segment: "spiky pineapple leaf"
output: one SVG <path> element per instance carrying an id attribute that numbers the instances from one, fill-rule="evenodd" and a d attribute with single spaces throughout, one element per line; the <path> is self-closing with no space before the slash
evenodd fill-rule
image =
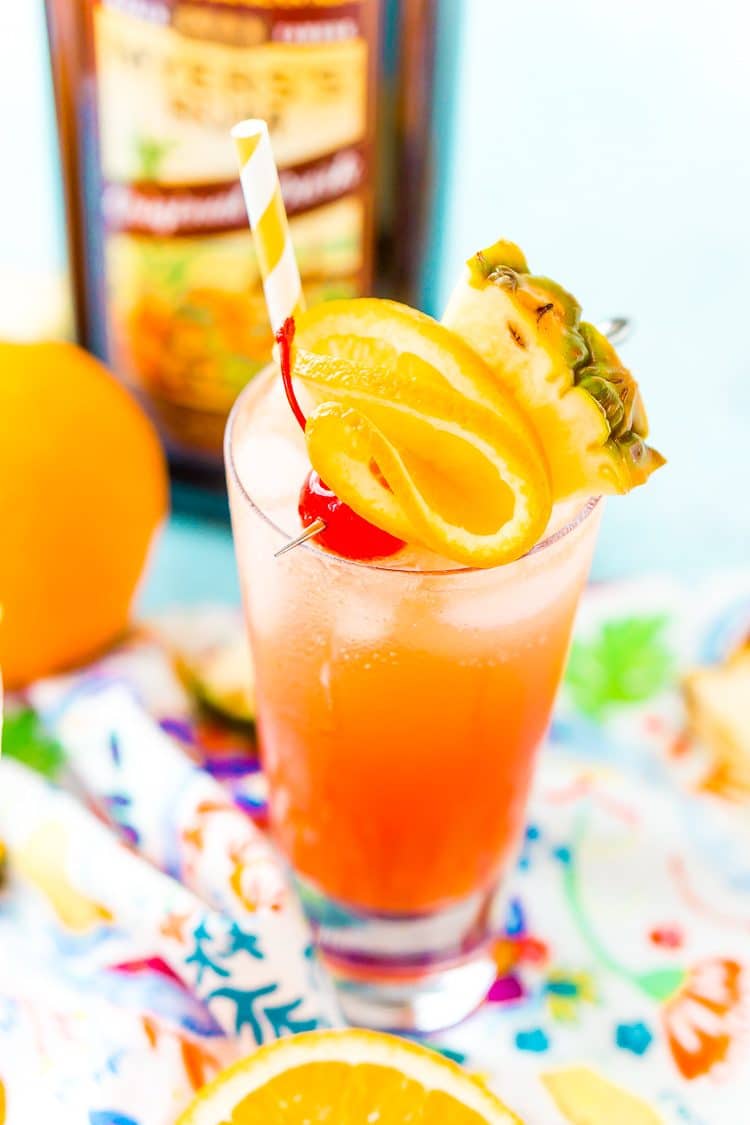
<path id="1" fill-rule="evenodd" d="M 2 734 L 2 754 L 14 759 L 48 778 L 53 779 L 58 775 L 64 764 L 65 754 L 63 747 L 44 728 L 37 714 L 31 709 L 23 708 L 18 710 L 8 712 L 4 718 Z"/>
<path id="2" fill-rule="evenodd" d="M 673 678 L 675 667 L 675 657 L 663 635 L 670 618 L 660 614 L 629 617 L 607 621 L 593 639 L 574 641 L 566 675 L 566 686 L 576 707 L 586 715 L 600 719 L 611 707 L 642 702 L 667 687 Z"/>

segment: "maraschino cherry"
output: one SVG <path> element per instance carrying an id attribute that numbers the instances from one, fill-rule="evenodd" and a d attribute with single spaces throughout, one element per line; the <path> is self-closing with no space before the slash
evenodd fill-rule
<path id="1" fill-rule="evenodd" d="M 403 549 L 404 542 L 370 523 L 339 499 L 325 484 L 315 470 L 310 470 L 300 492 L 298 510 L 303 526 L 308 527 L 320 518 L 326 525 L 315 537 L 320 544 L 342 556 L 361 561 L 388 557 Z M 304 432 L 306 425 L 306 419 L 297 399 L 292 385 L 291 362 L 291 347 L 295 330 L 294 319 L 289 317 L 276 334 L 282 379 L 286 396 L 293 414 Z"/>

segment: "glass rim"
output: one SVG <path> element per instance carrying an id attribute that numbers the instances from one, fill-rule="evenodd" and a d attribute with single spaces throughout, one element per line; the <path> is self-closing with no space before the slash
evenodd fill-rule
<path id="1" fill-rule="evenodd" d="M 506 571 L 524 560 L 542 552 L 564 539 L 586 521 L 601 503 L 601 496 L 591 496 L 584 501 L 568 522 L 538 542 L 525 554 L 511 562 L 492 567 L 458 567 L 418 570 L 413 567 L 400 567 L 384 565 L 378 562 L 352 559 L 329 552 L 316 545 L 312 539 L 299 545 L 295 550 L 308 552 L 310 556 L 331 564 L 384 573 L 441 577 L 452 575 L 462 575 Z M 235 400 L 227 420 L 224 437 L 224 457 L 225 467 L 243 498 L 254 512 L 278 535 L 288 540 L 293 537 L 275 522 L 254 500 L 243 484 L 234 459 L 232 447 L 233 430 L 245 399 L 251 392 L 257 375 L 243 389 Z"/>

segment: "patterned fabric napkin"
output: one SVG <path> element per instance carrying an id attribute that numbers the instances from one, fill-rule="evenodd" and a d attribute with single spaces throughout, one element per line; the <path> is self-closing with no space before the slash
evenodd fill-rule
<path id="1" fill-rule="evenodd" d="M 196 713 L 162 646 L 143 638 L 79 677 L 36 685 L 28 699 L 53 737 L 40 733 L 31 714 L 9 718 L 5 749 L 48 772 L 60 764 L 58 787 L 13 760 L 0 764 L 0 833 L 10 848 L 9 876 L 0 897 L 0 1123 L 22 1125 L 50 1118 L 65 1125 L 170 1125 L 196 1088 L 228 1062 L 270 1037 L 338 1021 L 335 1005 L 317 966 L 307 929 L 276 856 L 263 834 L 264 782 L 244 734 Z M 681 670 L 721 659 L 750 628 L 750 575 L 696 591 L 654 581 L 593 589 L 584 601 L 566 684 L 538 773 L 520 860 L 512 878 L 506 924 L 494 947 L 498 975 L 480 1012 L 432 1043 L 485 1077 L 533 1125 L 580 1123 L 597 1073 L 635 1093 L 623 1121 L 707 1124 L 738 1123 L 750 1102 L 748 967 L 750 960 L 750 815 L 735 787 L 723 794 L 709 749 L 688 739 L 677 684 Z M 557 1070 L 583 1062 L 596 1073 Z M 601 1120 L 618 1120 L 600 1100 Z M 186 611 L 186 629 L 199 619 Z"/>

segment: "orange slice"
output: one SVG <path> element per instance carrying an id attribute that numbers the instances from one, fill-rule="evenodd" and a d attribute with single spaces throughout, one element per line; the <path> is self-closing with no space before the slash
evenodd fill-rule
<path id="1" fill-rule="evenodd" d="M 508 422 L 539 456 L 543 457 L 543 451 L 535 431 L 511 394 L 499 385 L 491 369 L 459 335 L 429 316 L 398 302 L 375 297 L 323 302 L 302 314 L 296 322 L 295 344 L 301 349 L 354 363 L 360 367 L 412 371 L 416 365 L 423 375 L 430 368 L 433 377 L 446 382 L 465 397 L 491 408 Z"/>
<path id="2" fill-rule="evenodd" d="M 539 539 L 550 517 L 551 493 L 546 463 L 533 431 L 511 399 L 500 390 L 484 362 L 447 329 L 422 314 L 393 302 L 366 299 L 331 303 L 303 315 L 298 324 L 293 375 L 301 381 L 318 406 L 308 417 L 306 439 L 312 466 L 340 498 L 362 516 L 392 534 L 468 566 L 494 566 L 521 556 Z"/>
<path id="3" fill-rule="evenodd" d="M 177 1125 L 302 1125 L 320 1121 L 332 1125 L 400 1125 L 411 1121 L 426 1125 L 522 1125 L 519 1119 L 496 1097 L 455 1064 L 431 1050 L 388 1035 L 359 1030 L 306 1033 L 268 1045 L 222 1073 L 202 1090 Z"/>

